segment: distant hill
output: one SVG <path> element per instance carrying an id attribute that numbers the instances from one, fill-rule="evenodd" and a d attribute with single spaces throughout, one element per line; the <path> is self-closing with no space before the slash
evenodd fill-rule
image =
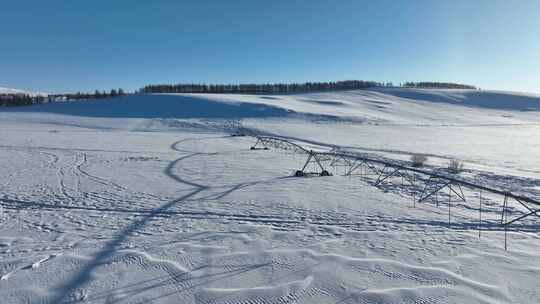
<path id="1" fill-rule="evenodd" d="M 49 93 L 39 92 L 33 92 L 16 89 L 3 87 L 0 87 L 0 94 L 21 94 L 33 96 L 47 96 L 48 94 Z"/>
<path id="2" fill-rule="evenodd" d="M 390 96 L 412 100 L 439 103 L 445 103 L 464 106 L 481 108 L 518 111 L 540 111 L 540 96 L 533 94 L 499 91 L 482 91 L 474 89 L 435 89 L 413 88 L 383 88 L 381 89 L 373 89 Z"/>
<path id="3" fill-rule="evenodd" d="M 292 117 L 323 121 L 370 122 L 403 123 L 410 124 L 439 122 L 450 123 L 457 122 L 471 124 L 491 116 L 489 123 L 498 123 L 505 117 L 515 117 L 525 115 L 529 118 L 536 117 L 535 112 L 540 111 L 540 96 L 507 92 L 449 89 L 376 88 L 364 90 L 358 90 L 296 94 L 138 94 L 96 100 L 57 102 L 21 107 L 0 109 L 0 112 L 18 112 L 51 113 L 89 117 L 120 118 L 173 118 L 184 119 L 195 118 L 204 119 L 223 118 L 227 119 Z M 491 112 L 492 110 L 506 111 L 502 113 Z"/>

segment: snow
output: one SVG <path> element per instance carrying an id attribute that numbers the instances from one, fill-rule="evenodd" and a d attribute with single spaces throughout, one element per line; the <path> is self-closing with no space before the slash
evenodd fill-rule
<path id="1" fill-rule="evenodd" d="M 293 178 L 289 176 L 304 163 L 303 157 L 275 150 L 252 152 L 253 138 L 228 136 L 239 126 L 291 138 L 304 145 L 327 145 L 404 160 L 414 153 L 428 153 L 430 166 L 444 166 L 451 157 L 465 161 L 467 175 L 491 186 L 518 190 L 530 197 L 540 197 L 539 137 L 538 96 L 485 91 L 379 89 L 375 90 L 289 95 L 158 95 L 128 96 L 108 101 L 61 103 L 0 110 L 0 297 L 3 303 L 442 303 L 538 303 L 540 268 L 540 239 L 537 220 L 532 219 L 508 232 L 509 250 L 504 252 L 504 233 L 495 223 L 500 220 L 501 199 L 484 193 L 483 230 L 478 238 L 478 192 L 466 191 L 468 203 L 452 200 L 450 227 L 447 201 L 418 203 L 395 181 L 378 189 L 360 177 Z M 513 216 L 523 211 L 514 205 Z"/>
<path id="2" fill-rule="evenodd" d="M 3 87 L 0 87 L 0 94 L 23 94 L 33 96 L 47 96 L 48 94 L 49 93 L 37 92 L 33 92 L 16 89 Z"/>

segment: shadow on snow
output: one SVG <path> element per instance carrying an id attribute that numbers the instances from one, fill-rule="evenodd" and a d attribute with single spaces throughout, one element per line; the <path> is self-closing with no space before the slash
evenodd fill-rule
<path id="1" fill-rule="evenodd" d="M 180 95 L 150 94 L 148 95 L 130 95 L 99 100 L 60 102 L 23 107 L 1 109 L 2 112 L 49 113 L 88 117 L 111 118 L 230 118 L 284 117 L 294 112 L 282 108 L 266 105 L 251 103 L 230 103 L 214 101 L 194 96 Z"/>

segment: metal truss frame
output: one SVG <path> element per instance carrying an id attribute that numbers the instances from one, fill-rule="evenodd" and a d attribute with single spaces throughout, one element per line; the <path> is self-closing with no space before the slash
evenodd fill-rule
<path id="1" fill-rule="evenodd" d="M 306 155 L 307 158 L 302 168 L 296 172 L 299 177 L 310 173 L 305 172 L 309 164 L 315 164 L 321 171 L 313 173 L 322 176 L 331 176 L 328 170 L 329 166 L 336 172 L 340 168 L 345 168 L 343 176 L 362 176 L 373 175 L 378 177 L 373 185 L 379 186 L 393 178 L 402 178 L 402 186 L 405 179 L 412 186 L 416 186 L 416 181 L 425 182 L 424 187 L 417 202 L 422 202 L 448 188 L 449 201 L 453 193 L 466 204 L 467 200 L 462 187 L 472 190 L 480 191 L 480 226 L 482 222 L 482 191 L 503 196 L 504 198 L 500 222 L 505 230 L 505 249 L 507 249 L 507 231 L 509 226 L 532 216 L 540 216 L 540 201 L 476 183 L 460 179 L 454 174 L 431 171 L 413 167 L 402 163 L 368 156 L 337 151 L 321 151 L 309 150 L 286 138 L 254 135 L 257 141 L 250 149 L 257 150 L 273 148 Z M 509 204 L 511 200 L 528 210 L 513 219 L 509 219 L 510 211 Z M 416 179 L 418 175 L 428 177 Z M 449 222 L 450 220 L 450 200 L 449 202 Z"/>

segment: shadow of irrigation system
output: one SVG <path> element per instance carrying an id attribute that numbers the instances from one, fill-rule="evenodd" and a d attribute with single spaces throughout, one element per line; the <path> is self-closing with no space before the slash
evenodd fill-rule
<path id="1" fill-rule="evenodd" d="M 417 187 L 419 183 L 422 190 L 418 198 L 414 195 L 414 202 L 422 202 L 434 197 L 439 205 L 437 195 L 442 192 L 448 190 L 448 208 L 448 224 L 451 225 L 451 199 L 453 194 L 466 204 L 467 200 L 463 188 L 479 192 L 479 237 L 481 233 L 482 219 L 482 191 L 503 198 L 501 211 L 500 225 L 504 230 L 504 248 L 508 249 L 507 233 L 511 225 L 533 216 L 540 216 L 540 201 L 530 198 L 462 179 L 455 173 L 440 171 L 434 171 L 411 166 L 404 162 L 395 161 L 366 155 L 349 153 L 334 149 L 327 151 L 315 151 L 304 147 L 287 139 L 274 136 L 249 135 L 256 138 L 256 142 L 250 150 L 268 150 L 272 148 L 287 151 L 292 153 L 306 156 L 306 160 L 302 168 L 295 172 L 295 176 L 299 177 L 308 176 L 331 176 L 331 172 L 343 172 L 342 175 L 349 176 L 375 177 L 374 186 L 380 187 L 383 183 L 388 183 L 392 179 L 401 178 L 401 187 L 405 187 L 405 180 L 410 186 Z M 526 210 L 518 215 L 510 218 L 512 208 L 510 202 L 522 207 Z M 313 171 L 306 171 L 311 167 Z"/>

